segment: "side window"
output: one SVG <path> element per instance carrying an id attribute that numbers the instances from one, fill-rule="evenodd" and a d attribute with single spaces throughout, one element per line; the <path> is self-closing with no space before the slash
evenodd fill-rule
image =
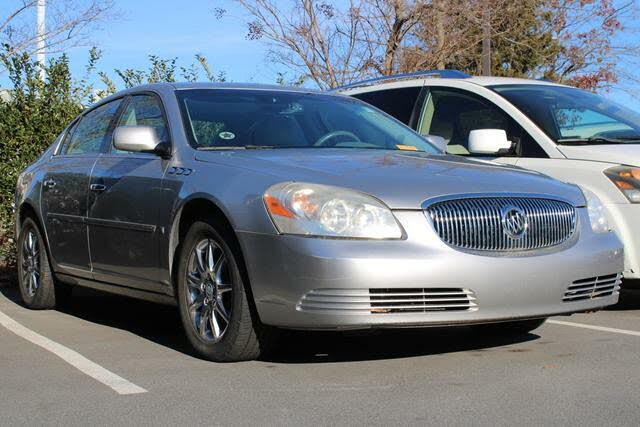
<path id="1" fill-rule="evenodd" d="M 159 100 L 155 96 L 149 95 L 134 95 L 127 105 L 118 123 L 118 126 L 133 126 L 140 125 L 153 127 L 160 141 L 168 141 L 168 131 L 164 117 L 162 107 Z M 112 152 L 118 153 L 122 153 L 125 151 L 118 150 L 112 146 Z"/>
<path id="2" fill-rule="evenodd" d="M 370 104 L 392 116 L 407 125 L 410 124 L 412 114 L 417 100 L 420 94 L 422 87 L 409 87 L 405 88 L 401 88 L 384 90 L 353 95 L 354 97 Z"/>
<path id="3" fill-rule="evenodd" d="M 120 104 L 121 100 L 115 100 L 99 107 L 87 113 L 71 131 L 61 150 L 61 154 L 76 154 L 99 153 L 109 130 L 109 126 L 117 111 Z"/>
<path id="4" fill-rule="evenodd" d="M 65 131 L 64 136 L 59 148 L 57 150 L 56 154 L 62 154 L 66 151 L 67 147 L 71 140 L 71 138 L 80 121 L 80 119 L 75 119 L 75 120 Z"/>
<path id="5" fill-rule="evenodd" d="M 443 88 L 431 89 L 424 104 L 417 130 L 423 135 L 433 135 L 443 137 L 448 142 L 447 151 L 452 154 L 463 155 L 471 155 L 467 149 L 469 133 L 473 130 L 480 129 L 502 129 L 506 131 L 508 139 L 516 143 L 516 155 L 522 157 L 548 157 L 544 151 L 530 135 L 514 120 L 494 104 L 476 95 L 460 90 Z"/>

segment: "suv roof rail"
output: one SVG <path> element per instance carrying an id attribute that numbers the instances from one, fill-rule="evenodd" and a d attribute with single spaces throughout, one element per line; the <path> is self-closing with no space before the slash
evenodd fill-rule
<path id="1" fill-rule="evenodd" d="M 463 79 L 470 78 L 471 76 L 458 70 L 425 70 L 427 71 L 422 71 L 377 77 L 349 84 L 332 89 L 332 91 L 337 91 L 364 86 L 368 86 L 376 83 L 391 82 L 393 81 L 424 77 L 429 78 L 452 78 Z"/>

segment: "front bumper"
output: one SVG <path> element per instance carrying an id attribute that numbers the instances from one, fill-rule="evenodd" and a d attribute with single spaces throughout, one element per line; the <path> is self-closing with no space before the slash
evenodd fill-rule
<path id="1" fill-rule="evenodd" d="M 358 329 L 362 328 L 470 324 L 543 317 L 598 309 L 616 303 L 618 298 L 617 288 L 601 297 L 563 302 L 563 297 L 574 281 L 612 275 L 623 270 L 623 246 L 614 233 L 596 234 L 591 232 L 585 209 L 579 209 L 579 237 L 572 246 L 556 251 L 516 257 L 478 255 L 455 250 L 440 240 L 421 211 L 404 211 L 394 212 L 407 234 L 407 240 L 371 241 L 323 239 L 238 232 L 258 313 L 263 323 L 281 327 L 303 329 Z M 443 297 L 443 306 L 449 302 L 447 291 L 461 290 L 470 295 L 468 308 L 399 312 L 395 310 L 377 310 L 371 303 L 370 292 L 388 292 L 392 295 L 405 292 Z"/>
<path id="2" fill-rule="evenodd" d="M 613 227 L 624 245 L 625 251 L 625 259 L 624 278 L 629 279 L 640 279 L 640 205 L 636 204 L 627 203 L 623 204 L 606 204 L 605 206 L 609 214 L 609 218 Z"/>

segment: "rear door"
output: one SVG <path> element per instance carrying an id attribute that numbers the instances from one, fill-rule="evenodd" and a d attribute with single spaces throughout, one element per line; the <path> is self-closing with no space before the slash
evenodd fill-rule
<path id="1" fill-rule="evenodd" d="M 56 155 L 52 157 L 43 181 L 42 194 L 42 212 L 52 257 L 58 271 L 85 277 L 91 277 L 86 223 L 87 211 L 87 196 L 91 171 L 96 161 L 120 104 L 119 99 L 100 106 L 87 113 L 70 129 Z"/>
<path id="2" fill-rule="evenodd" d="M 167 230 L 159 225 L 159 216 L 168 217 L 172 204 L 172 199 L 164 194 L 162 187 L 163 175 L 170 161 L 154 154 L 119 151 L 113 147 L 111 139 L 107 143 L 106 152 L 96 162 L 91 178 L 91 189 L 88 197 L 89 203 L 88 223 L 92 265 L 95 279 L 126 286 L 155 291 L 165 291 L 165 285 L 160 285 L 160 249 Z M 140 94 L 129 97 L 116 126 L 146 125 L 154 127 L 160 140 L 169 142 L 169 130 L 160 99 L 155 94 Z"/>

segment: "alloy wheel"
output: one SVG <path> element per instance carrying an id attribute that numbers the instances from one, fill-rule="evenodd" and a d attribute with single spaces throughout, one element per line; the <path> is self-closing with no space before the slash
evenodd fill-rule
<path id="1" fill-rule="evenodd" d="M 189 257 L 186 272 L 186 303 L 192 326 L 201 339 L 208 342 L 218 342 L 223 338 L 229 326 L 233 301 L 233 289 L 227 257 L 221 247 L 214 241 L 210 239 L 203 239 L 194 246 Z"/>
<path id="2" fill-rule="evenodd" d="M 24 286 L 29 297 L 33 297 L 40 286 L 40 278 L 41 274 L 40 267 L 40 243 L 37 235 L 33 229 L 29 229 L 22 245 L 22 255 L 21 272 Z"/>

